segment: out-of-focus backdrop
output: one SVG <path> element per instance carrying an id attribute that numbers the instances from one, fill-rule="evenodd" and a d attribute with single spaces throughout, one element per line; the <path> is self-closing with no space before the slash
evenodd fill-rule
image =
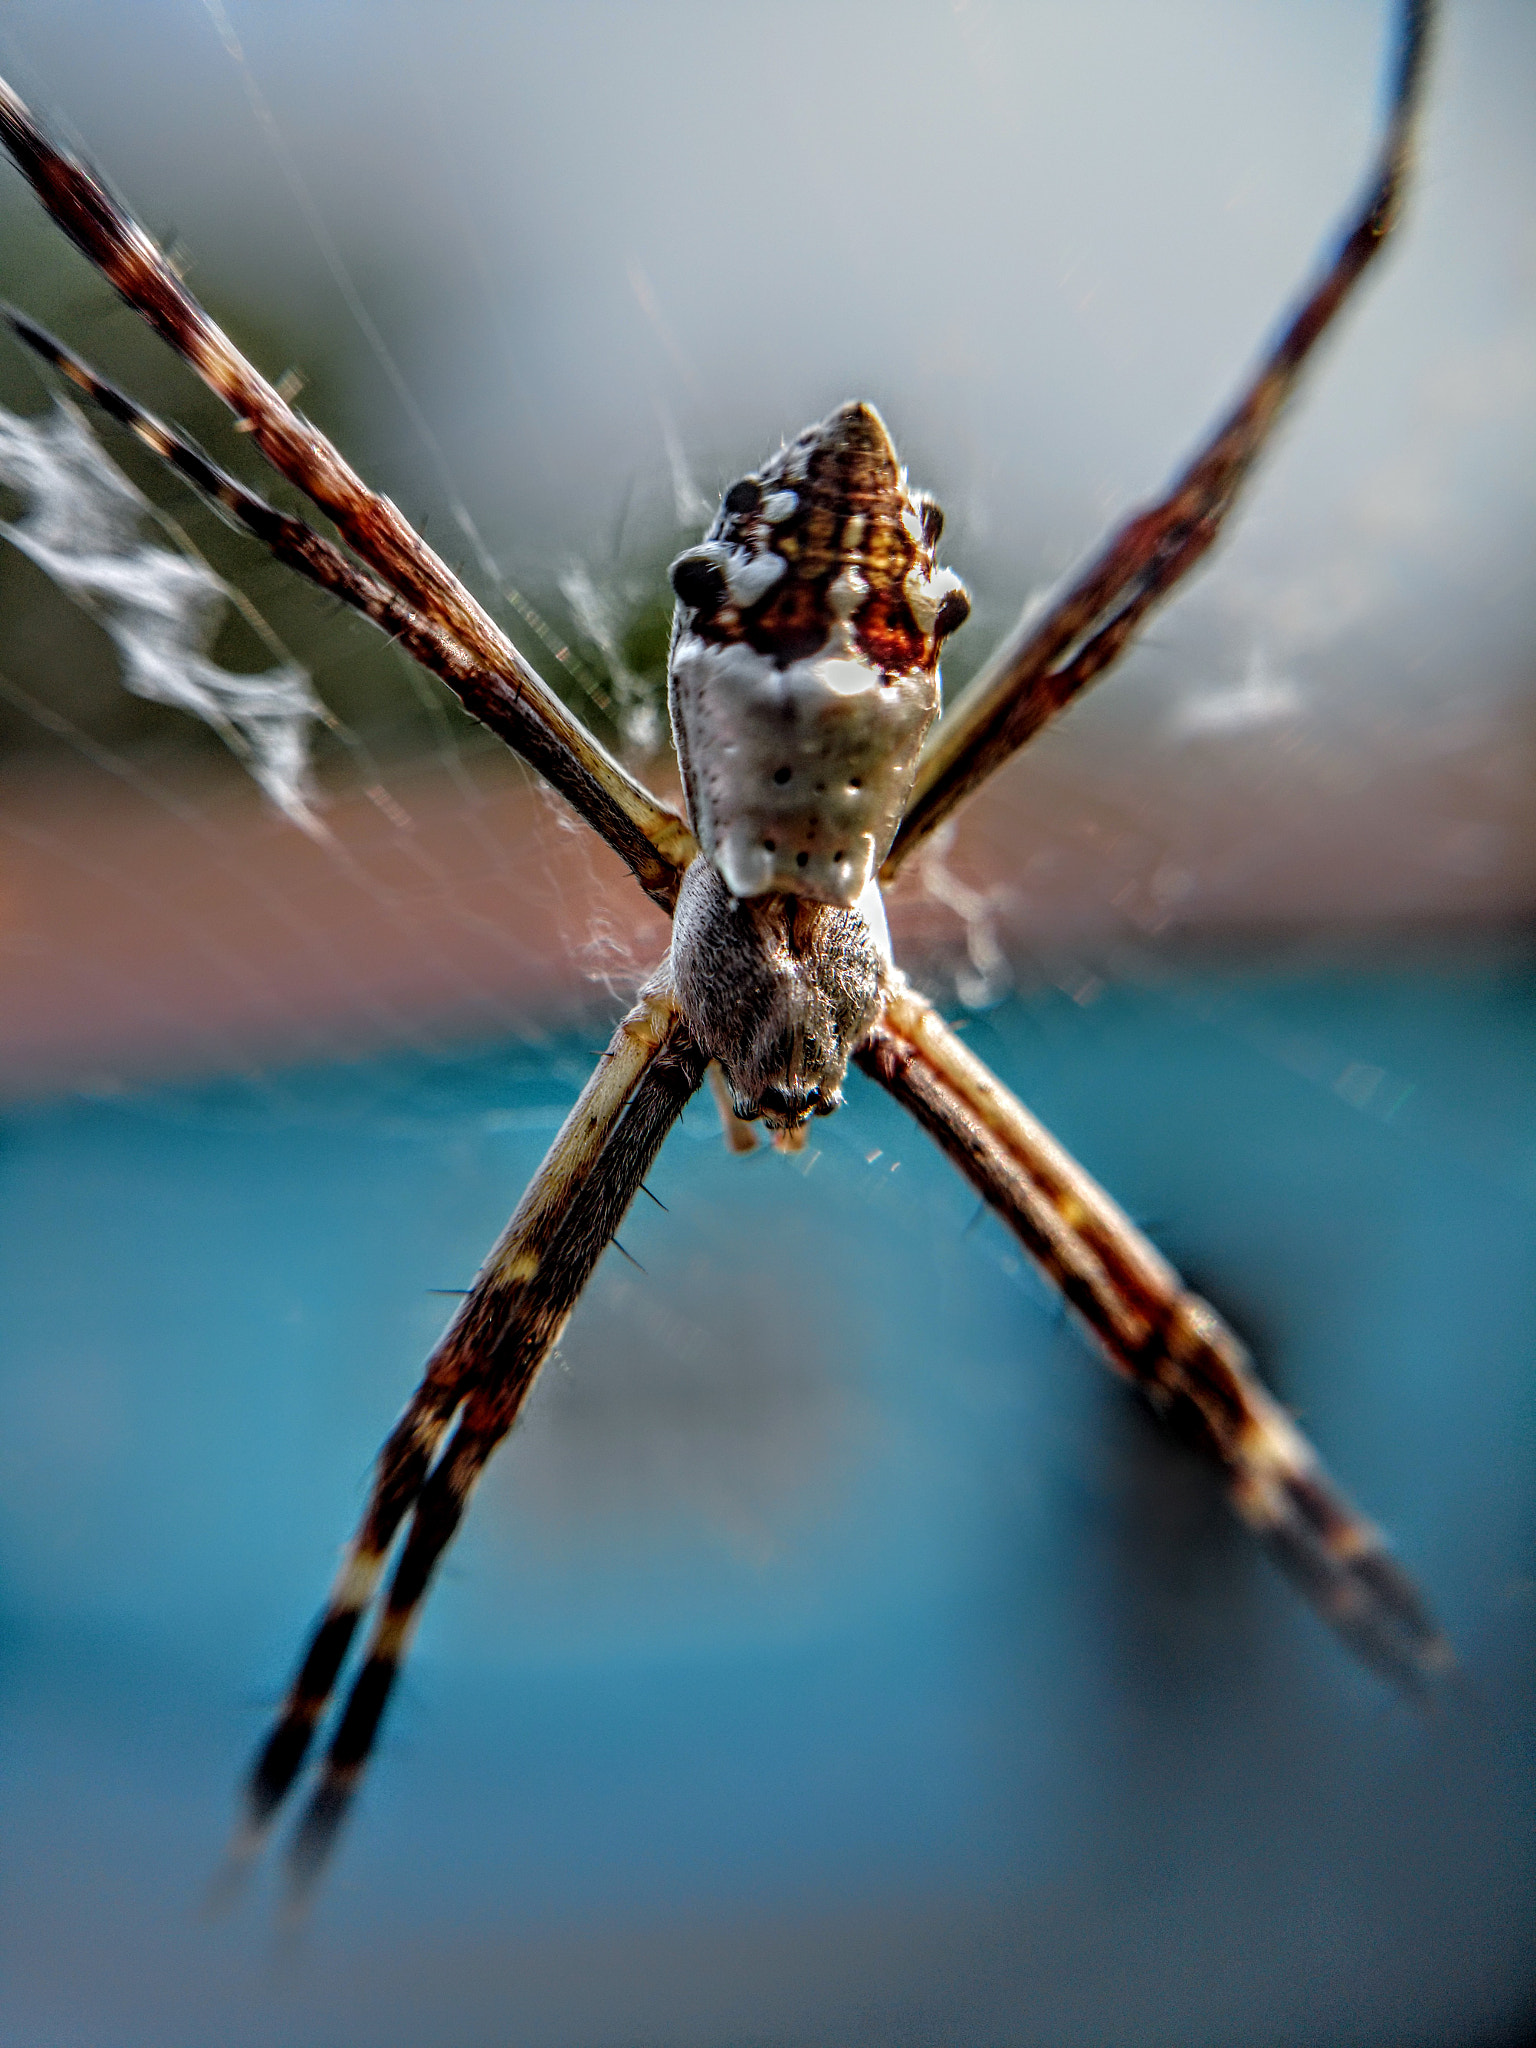
<path id="1" fill-rule="evenodd" d="M 601 846 L 361 623 L 315 603 L 105 429 L 103 445 L 169 520 L 143 538 L 200 552 L 237 591 L 208 650 L 232 671 L 296 663 L 331 716 L 311 731 L 315 835 L 274 811 L 217 733 L 123 690 L 113 642 L 24 551 L 0 545 L 0 1061 L 6 1313 L 7 2036 L 18 2041 L 1464 2041 L 1518 2038 L 1531 1990 L 1532 1234 L 1536 1126 L 1526 925 L 1536 892 L 1531 555 L 1536 468 L 1536 21 L 1492 0 L 1447 9 L 1407 225 L 1322 357 L 1230 540 L 1105 686 L 995 781 L 892 903 L 898 949 L 1000 1068 L 1241 1326 L 1344 1480 L 1395 1534 L 1464 1654 L 1466 1687 L 1422 1725 L 1356 1673 L 1233 1529 L 1207 1476 L 1145 1427 L 922 1139 L 862 1087 L 802 1161 L 727 1162 L 701 1106 L 657 1169 L 668 1205 L 625 1228 L 642 1273 L 609 1258 L 448 1571 L 362 1811 L 302 1953 L 272 1958 L 260 1909 L 213 1930 L 193 1918 L 233 1784 L 451 1286 L 463 1285 L 665 932 Z M 871 397 L 947 513 L 945 550 L 976 600 L 946 667 L 951 695 L 1018 613 L 1175 466 L 1233 390 L 1362 180 L 1390 28 L 1380 5 L 357 6 L 15 0 L 0 19 L 0 71 L 170 247 L 209 308 L 454 562 L 571 703 L 661 787 L 673 786 L 661 709 L 666 563 L 735 474 L 846 396 Z M 218 410 L 3 174 L 3 293 L 280 500 Z M 0 406 L 25 419 L 54 403 L 20 349 L 2 345 Z"/>

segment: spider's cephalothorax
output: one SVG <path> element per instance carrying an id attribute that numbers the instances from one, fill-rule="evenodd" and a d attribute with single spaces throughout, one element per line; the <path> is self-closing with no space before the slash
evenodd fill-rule
<path id="1" fill-rule="evenodd" d="M 848 909 L 779 893 L 744 899 L 733 896 L 713 864 L 701 855 L 685 874 L 675 915 L 671 950 L 676 998 L 696 1041 L 721 1064 L 731 1087 L 737 1116 L 762 1119 L 773 1129 L 792 1129 L 839 1106 L 849 1054 L 878 1014 L 882 973 L 891 960 L 878 886 L 871 883 L 865 903 Z"/>
<path id="2" fill-rule="evenodd" d="M 676 605 L 668 698 L 690 820 L 704 852 L 685 882 L 674 929 L 673 966 L 679 998 L 703 1047 L 722 1059 L 741 1114 L 791 1126 L 836 1107 L 849 1050 L 873 1020 L 888 946 L 875 874 L 898 828 L 923 739 L 939 708 L 939 647 L 970 611 L 960 580 L 934 563 L 943 517 L 934 501 L 911 492 L 879 413 L 859 402 L 844 405 L 729 490 L 705 539 L 672 565 Z"/>

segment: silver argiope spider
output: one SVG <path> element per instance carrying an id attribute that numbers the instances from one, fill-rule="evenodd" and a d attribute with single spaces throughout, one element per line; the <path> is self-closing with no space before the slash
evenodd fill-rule
<path id="1" fill-rule="evenodd" d="M 1236 1505 L 1355 1649 L 1410 1687 L 1444 1667 L 1448 1652 L 1412 1586 L 1251 1372 L 1240 1344 L 1111 1202 L 958 1041 L 889 960 L 875 888 L 984 778 L 1118 657 L 1142 619 L 1209 548 L 1316 342 L 1391 229 L 1408 160 L 1431 8 L 1409 0 L 1387 130 L 1366 195 L 1332 258 L 1229 414 L 1160 501 L 1119 530 L 1046 611 L 1008 641 L 919 753 L 936 708 L 939 644 L 964 614 L 959 584 L 936 564 L 937 510 L 909 491 L 878 415 L 862 404 L 843 408 L 729 491 L 707 540 L 679 557 L 671 700 L 691 815 L 679 818 L 607 756 L 389 502 L 376 496 L 210 322 L 154 245 L 88 173 L 50 145 L 14 94 L 0 95 L 0 132 L 53 216 L 123 295 L 231 407 L 267 458 L 334 521 L 352 554 L 264 503 L 18 315 L 16 331 L 273 552 L 386 629 L 541 773 L 626 862 L 647 895 L 678 917 L 673 950 L 624 1021 L 383 1447 L 368 1509 L 249 1788 L 248 1848 L 255 1846 L 298 1778 L 359 1624 L 375 1605 L 372 1631 L 294 1846 L 297 1874 L 312 1874 L 328 1850 L 364 1767 L 426 1590 L 483 1467 L 507 1431 L 664 1136 L 713 1057 L 727 1078 L 733 1115 L 761 1116 L 791 1143 L 808 1116 L 832 1110 L 849 1056 L 910 1110 L 1017 1234 L 1125 1374 L 1222 1464 Z"/>

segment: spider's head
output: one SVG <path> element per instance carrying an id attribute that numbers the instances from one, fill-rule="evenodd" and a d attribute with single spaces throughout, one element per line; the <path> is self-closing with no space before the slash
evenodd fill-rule
<path id="1" fill-rule="evenodd" d="M 782 893 L 849 907 L 859 900 L 892 842 L 915 773 L 918 750 L 939 706 L 938 660 L 942 642 L 969 614 L 969 600 L 957 577 L 935 564 L 943 517 L 933 500 L 911 491 L 884 423 L 874 408 L 857 401 L 843 406 L 729 489 L 704 540 L 679 557 L 670 571 L 677 603 L 668 699 L 691 820 L 703 848 L 736 898 Z"/>

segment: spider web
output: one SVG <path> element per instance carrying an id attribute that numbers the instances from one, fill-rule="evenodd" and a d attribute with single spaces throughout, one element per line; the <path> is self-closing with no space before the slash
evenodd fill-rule
<path id="1" fill-rule="evenodd" d="M 271 801 L 300 829 L 315 835 L 320 829 L 310 802 L 309 726 L 325 714 L 302 668 L 286 657 L 264 673 L 239 675 L 209 660 L 203 651 L 234 594 L 194 552 L 175 552 L 146 541 L 139 532 L 153 508 L 103 452 L 75 407 L 61 400 L 35 424 L 0 410 L 0 479 L 24 497 L 27 509 L 20 521 L 0 523 L 0 532 L 103 625 L 118 651 L 123 686 L 136 696 L 172 705 L 202 720 L 225 739 Z"/>

